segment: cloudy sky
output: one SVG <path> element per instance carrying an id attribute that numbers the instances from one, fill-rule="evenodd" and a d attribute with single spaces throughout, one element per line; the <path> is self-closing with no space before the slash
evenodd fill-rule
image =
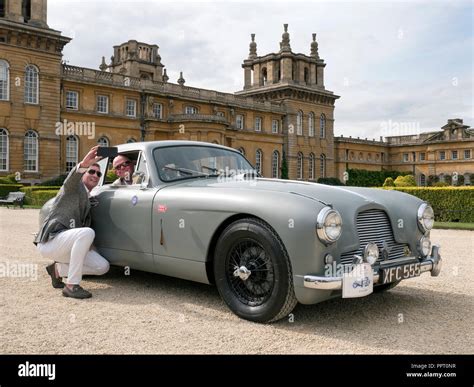
<path id="1" fill-rule="evenodd" d="M 175 82 L 183 70 L 186 85 L 234 93 L 243 87 L 242 60 L 247 58 L 251 32 L 256 34 L 257 50 L 259 55 L 278 51 L 284 22 L 289 24 L 292 51 L 309 54 L 312 32 L 317 33 L 320 57 L 326 61 L 325 76 L 326 88 L 341 96 L 336 102 L 335 115 L 335 134 L 375 138 L 382 136 L 414 133 L 438 129 L 450 118 L 461 118 L 469 125 L 474 126 L 473 76 L 474 72 L 473 6 L 471 1 L 300 1 L 188 1 L 49 0 L 48 25 L 74 40 L 65 47 L 64 58 L 69 64 L 97 69 L 103 55 L 108 61 L 113 52 L 112 46 L 132 39 L 158 45 L 162 61 L 166 67 L 171 81 Z"/>

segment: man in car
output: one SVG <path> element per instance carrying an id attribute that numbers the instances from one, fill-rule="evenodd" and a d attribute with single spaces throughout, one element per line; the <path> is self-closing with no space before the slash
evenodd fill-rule
<path id="1" fill-rule="evenodd" d="M 112 185 L 128 185 L 132 184 L 132 179 L 134 168 L 134 162 L 124 155 L 119 155 L 113 159 L 113 168 L 118 177 L 113 183 Z"/>
<path id="2" fill-rule="evenodd" d="M 55 199 L 50 212 L 46 217 L 41 228 L 34 241 L 42 256 L 52 258 L 55 262 L 45 269 L 51 277 L 53 288 L 62 288 L 62 296 L 80 299 L 90 298 L 92 294 L 79 286 L 83 275 L 103 275 L 110 269 L 108 261 L 91 248 L 95 235 L 94 229 L 90 228 L 91 220 L 90 214 L 91 204 L 98 204 L 90 196 L 90 191 L 97 185 L 102 174 L 97 161 L 101 159 L 97 155 L 98 146 L 94 146 L 84 158 L 69 174 Z M 67 276 L 66 284 L 61 280 Z"/>

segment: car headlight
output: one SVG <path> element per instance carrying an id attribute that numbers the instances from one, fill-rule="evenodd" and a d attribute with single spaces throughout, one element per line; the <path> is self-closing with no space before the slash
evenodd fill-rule
<path id="1" fill-rule="evenodd" d="M 329 207 L 324 207 L 319 213 L 317 217 L 317 234 L 320 240 L 325 243 L 332 243 L 338 240 L 341 234 L 342 230 L 342 219 L 339 213 L 335 210 Z"/>
<path id="2" fill-rule="evenodd" d="M 373 265 L 377 260 L 379 256 L 379 251 L 378 247 L 375 243 L 371 242 L 369 242 L 366 246 L 364 250 L 364 257 L 365 261 L 371 265 Z"/>
<path id="3" fill-rule="evenodd" d="M 434 223 L 434 212 L 432 207 L 426 203 L 422 203 L 424 204 L 421 204 L 418 210 L 417 216 L 418 220 L 418 224 L 422 232 L 425 233 L 429 232 L 433 227 Z"/>
<path id="4" fill-rule="evenodd" d="M 430 254 L 431 248 L 431 243 L 430 239 L 427 236 L 423 236 L 420 240 L 418 244 L 418 248 L 422 256 L 426 257 Z"/>

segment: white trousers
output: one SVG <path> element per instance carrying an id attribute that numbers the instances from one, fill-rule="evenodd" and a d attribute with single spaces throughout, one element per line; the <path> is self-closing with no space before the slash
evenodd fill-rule
<path id="1" fill-rule="evenodd" d="M 102 275 L 109 271 L 109 262 L 97 252 L 90 249 L 96 234 L 92 228 L 85 227 L 66 230 L 60 233 L 46 243 L 38 243 L 37 248 L 43 257 L 50 258 L 57 262 L 58 271 L 60 277 L 67 277 L 67 284 L 78 285 L 82 279 L 82 275 Z"/>

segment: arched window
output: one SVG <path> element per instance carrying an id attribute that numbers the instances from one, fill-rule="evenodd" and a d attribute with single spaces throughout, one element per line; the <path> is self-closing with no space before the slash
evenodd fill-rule
<path id="1" fill-rule="evenodd" d="M 303 113 L 302 111 L 298 111 L 297 116 L 297 135 L 303 135 Z"/>
<path id="2" fill-rule="evenodd" d="M 0 60 L 0 100 L 9 100 L 9 66 L 8 62 L 4 61 L 5 60 Z"/>
<path id="3" fill-rule="evenodd" d="M 300 151 L 297 156 L 297 179 L 303 179 L 303 155 Z"/>
<path id="4" fill-rule="evenodd" d="M 325 138 L 326 136 L 326 118 L 324 114 L 321 114 L 320 119 L 320 138 Z"/>
<path id="5" fill-rule="evenodd" d="M 36 66 L 32 65 L 28 65 L 25 70 L 25 103 L 35 104 L 39 104 L 39 79 L 38 70 Z"/>
<path id="6" fill-rule="evenodd" d="M 8 171 L 9 169 L 9 140 L 8 133 L 6 129 L 0 128 L 0 171 Z"/>
<path id="7" fill-rule="evenodd" d="M 309 158 L 309 180 L 315 180 L 315 157 L 314 153 L 310 153 Z"/>
<path id="8" fill-rule="evenodd" d="M 35 131 L 29 130 L 25 133 L 24 142 L 24 170 L 27 172 L 38 172 L 38 137 Z"/>
<path id="9" fill-rule="evenodd" d="M 7 0 L 0 0 L 0 17 L 5 17 L 5 1 Z"/>
<path id="10" fill-rule="evenodd" d="M 258 173 L 261 174 L 262 174 L 262 163 L 263 155 L 261 150 L 259 148 L 256 152 L 256 158 L 255 167 Z"/>
<path id="11" fill-rule="evenodd" d="M 240 152 L 244 157 L 245 155 L 245 149 L 242 147 L 237 150 Z"/>
<path id="12" fill-rule="evenodd" d="M 309 135 L 310 137 L 314 137 L 314 113 L 312 112 L 310 112 L 308 116 L 308 125 Z"/>
<path id="13" fill-rule="evenodd" d="M 320 176 L 324 178 L 325 176 L 326 178 L 326 156 L 323 154 L 321 154 L 320 161 Z"/>
<path id="14" fill-rule="evenodd" d="M 279 172 L 280 156 L 278 151 L 276 150 L 274 150 L 272 156 L 272 178 L 279 178 Z"/>
<path id="15" fill-rule="evenodd" d="M 70 171 L 77 165 L 78 161 L 78 140 L 76 136 L 71 136 L 66 137 L 66 172 Z"/>
<path id="16" fill-rule="evenodd" d="M 127 140 L 127 143 L 134 143 L 137 141 L 135 140 L 137 139 L 131 138 Z"/>
<path id="17" fill-rule="evenodd" d="M 107 137 L 103 136 L 99 138 L 97 142 L 99 146 L 109 147 L 109 141 Z"/>

